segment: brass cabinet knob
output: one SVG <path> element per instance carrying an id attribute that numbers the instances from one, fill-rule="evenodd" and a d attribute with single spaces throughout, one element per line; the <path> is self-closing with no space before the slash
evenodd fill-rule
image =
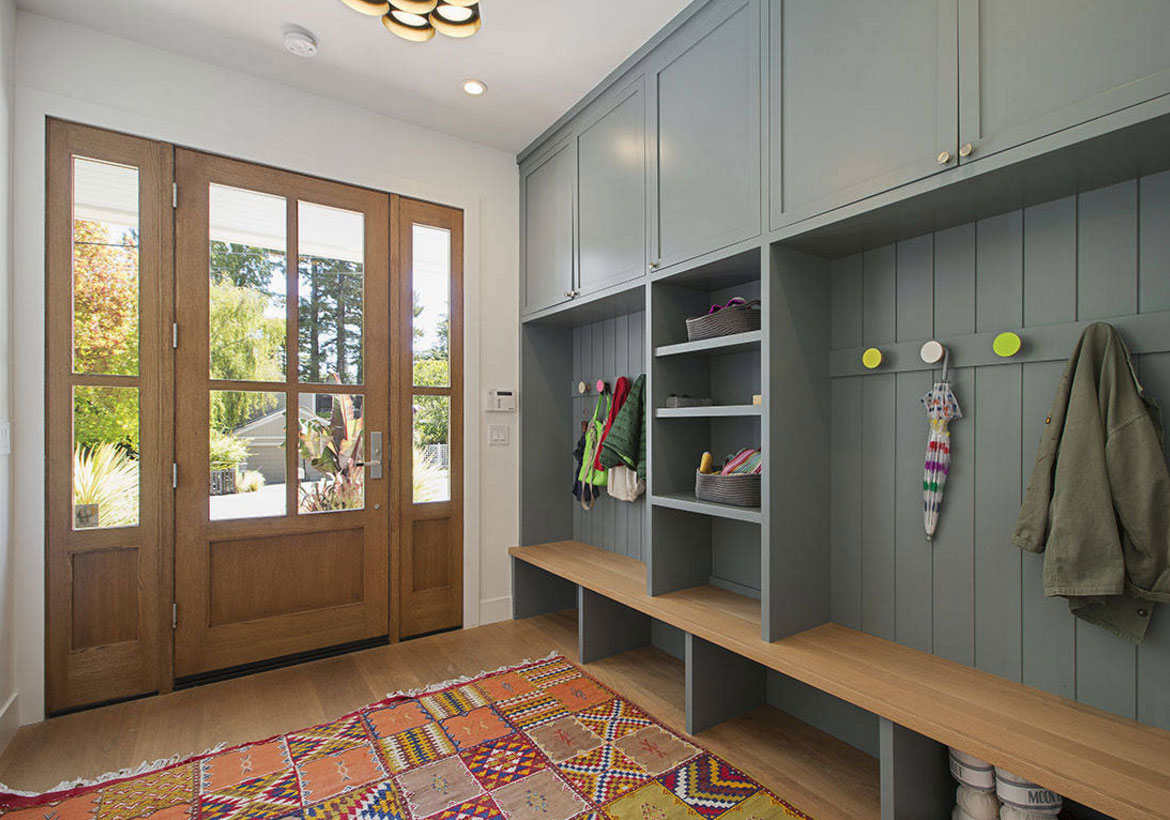
<path id="1" fill-rule="evenodd" d="M 959 155 L 964 158 L 971 156 L 973 152 L 973 144 L 969 142 L 960 147 L 959 151 Z"/>
<path id="2" fill-rule="evenodd" d="M 651 261 L 649 264 L 650 269 L 655 270 L 657 269 L 659 265 L 657 261 Z"/>
<path id="3" fill-rule="evenodd" d="M 937 156 L 937 161 L 939 165 L 947 165 L 951 160 L 952 156 L 949 151 L 943 151 L 940 152 Z"/>

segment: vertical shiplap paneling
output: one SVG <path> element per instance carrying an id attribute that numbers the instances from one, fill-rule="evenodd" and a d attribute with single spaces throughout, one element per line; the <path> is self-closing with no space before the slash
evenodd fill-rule
<path id="1" fill-rule="evenodd" d="M 1022 212 L 1015 211 L 979 221 L 976 226 L 976 331 L 981 332 L 993 332 L 1018 328 L 1022 321 L 1023 266 L 1023 223 Z"/>
<path id="2" fill-rule="evenodd" d="M 1081 319 L 1107 318 L 1135 313 L 1137 309 L 1137 181 L 1131 181 L 1080 194 L 1078 210 L 1078 312 Z M 1081 702 L 1130 717 L 1136 716 L 1136 648 L 1097 627 L 1082 621 L 1076 625 L 1076 693 Z"/>
<path id="3" fill-rule="evenodd" d="M 571 384 L 566 388 L 575 391 L 577 382 L 584 380 L 588 382 L 590 377 L 587 371 L 588 353 L 591 349 L 590 330 L 588 326 L 574 328 L 573 335 L 574 349 L 573 353 L 574 371 Z M 590 399 L 585 397 L 574 398 L 572 405 L 574 413 L 572 437 L 572 445 L 575 449 L 581 433 L 581 424 L 592 410 Z M 573 524 L 574 539 L 590 543 L 591 531 L 587 529 L 591 524 L 591 520 L 575 499 L 570 499 L 574 503 Z"/>
<path id="4" fill-rule="evenodd" d="M 592 386 L 598 378 L 606 379 L 613 386 L 619 376 L 627 376 L 632 380 L 645 371 L 644 330 L 645 314 L 641 311 L 574 328 L 573 380 L 565 389 L 574 389 L 577 381 L 584 381 L 591 385 L 591 391 L 584 397 L 574 399 L 574 419 L 573 444 L 580 435 L 579 421 L 591 419 L 598 397 Z M 645 498 L 629 503 L 610 498 L 604 489 L 592 510 L 585 512 L 576 504 L 574 512 L 574 537 L 578 540 L 643 560 Z"/>
<path id="5" fill-rule="evenodd" d="M 952 463 L 938 529 L 933 544 L 933 645 L 936 654 L 971 666 L 974 662 L 974 449 L 973 415 L 975 406 L 974 370 L 957 366 L 950 371 L 953 388 L 966 418 L 951 425 Z M 973 333 L 975 329 L 975 224 L 968 223 L 936 233 L 934 241 L 934 274 L 935 332 L 944 342 L 948 336 Z"/>
<path id="6" fill-rule="evenodd" d="M 891 244 L 865 252 L 862 257 L 862 292 L 863 296 L 862 311 L 862 345 L 876 346 L 896 340 L 897 331 L 896 246 Z"/>
<path id="7" fill-rule="evenodd" d="M 1043 586 L 1044 555 L 1022 551 L 1022 682 L 1070 698 L 1075 699 L 1076 620 L 1069 610 L 1066 599 L 1045 597 Z M 1035 362 L 1023 364 L 1023 394 L 1021 479 L 1024 487 L 1030 478 L 1048 410 L 1064 370 L 1065 362 Z"/>
<path id="8" fill-rule="evenodd" d="M 1020 448 L 1021 368 L 1015 364 L 977 368 L 974 383 L 979 412 L 974 416 L 975 440 L 975 663 L 980 669 L 1018 680 L 1021 674 L 1021 551 L 1010 542 L 1020 502 L 1021 453 Z M 1019 327 L 1022 323 L 1023 281 L 1023 216 L 1020 210 L 979 221 L 976 227 L 976 330 L 991 332 Z"/>
<path id="9" fill-rule="evenodd" d="M 1139 232 L 1140 242 L 1139 265 L 1139 311 L 1143 313 L 1170 310 L 1170 171 L 1145 177 L 1139 181 Z"/>
<path id="10" fill-rule="evenodd" d="M 831 284 L 831 344 L 834 349 L 857 347 L 862 346 L 862 310 L 863 296 L 862 255 L 857 254 L 832 261 L 830 266 Z"/>
<path id="11" fill-rule="evenodd" d="M 831 387 L 831 481 L 835 512 L 831 522 L 831 612 L 834 621 L 855 629 L 862 629 L 861 599 L 862 593 L 861 515 L 862 501 L 862 377 L 833 380 Z M 863 293 L 862 256 L 857 254 L 831 262 L 831 345 L 835 348 L 859 347 L 862 343 L 863 327 L 862 311 Z"/>
<path id="12" fill-rule="evenodd" d="M 916 397 L 926 390 L 908 380 L 925 374 L 875 374 L 835 379 L 832 386 L 833 563 L 833 620 L 885 637 L 1129 717 L 1170 730 L 1170 605 L 1157 606 L 1146 640 L 1138 649 L 1072 616 L 1064 599 L 1043 595 L 1043 557 L 1018 550 L 1010 540 L 1050 403 L 1064 368 L 1063 360 L 966 368 L 960 360 L 950 375 L 966 418 L 952 425 L 953 460 L 939 530 L 930 552 L 931 572 L 922 581 L 920 474 L 926 425 Z M 949 337 L 1170 309 L 1170 176 L 1168 172 L 944 230 L 927 237 L 877 248 L 833 263 L 832 346 L 837 349 L 888 345 L 891 341 Z M 1170 407 L 1170 353 L 1142 356 L 1138 364 L 1148 392 Z M 918 318 L 925 302 L 919 257 L 933 243 L 933 323 Z M 922 585 L 930 587 L 929 609 L 916 593 Z M 930 621 L 929 642 L 915 619 Z"/>
<path id="13" fill-rule="evenodd" d="M 1076 198 L 1071 196 L 1025 209 L 1023 218 L 1024 238 L 1023 242 L 1024 288 L 1023 321 L 1024 326 L 1032 326 L 1074 321 L 1076 316 L 1077 241 Z"/>
<path id="14" fill-rule="evenodd" d="M 1170 695 L 1167 691 L 1167 683 L 1170 679 L 1170 604 L 1160 603 L 1154 605 L 1150 623 L 1145 639 L 1137 651 L 1137 720 L 1170 730 Z M 1145 389 L 1163 408 L 1170 407 L 1170 352 L 1142 356 L 1139 363 L 1142 383 Z M 1163 270 L 1163 278 L 1167 278 L 1167 271 Z"/>
<path id="15" fill-rule="evenodd" d="M 896 439 L 899 443 L 895 459 L 895 573 L 897 581 L 895 610 L 896 636 L 900 643 L 928 652 L 932 650 L 932 578 L 933 550 L 924 533 L 921 482 L 928 427 L 924 409 L 918 400 L 931 388 L 932 376 L 930 372 L 899 373 L 896 377 Z M 933 236 L 928 235 L 896 244 L 896 282 L 897 294 L 896 327 L 898 341 L 927 338 L 933 336 Z"/>
<path id="16" fill-rule="evenodd" d="M 862 623 L 864 631 L 893 640 L 896 635 L 896 600 L 895 491 L 894 482 L 896 442 L 892 433 L 896 424 L 896 376 L 875 374 L 862 378 L 862 472 L 861 495 L 862 561 Z M 862 263 L 862 339 L 865 346 L 879 346 L 895 341 L 897 328 L 896 248 L 891 244 L 864 253 Z"/>
<path id="17" fill-rule="evenodd" d="M 833 440 L 831 448 L 831 480 L 834 513 L 831 522 L 831 612 L 833 621 L 858 630 L 862 628 L 861 602 L 862 594 L 861 513 L 862 475 L 862 392 L 864 377 L 833 379 L 831 386 L 831 428 Z"/>
<path id="18" fill-rule="evenodd" d="M 1067 197 L 1024 210 L 1024 288 L 1023 325 L 1028 326 L 1074 321 L 1077 314 L 1077 198 Z M 1025 552 L 1021 553 L 1022 605 L 1021 610 L 1022 682 L 1071 698 L 1075 697 L 1076 622 L 1063 599 L 1045 597 L 1043 589 L 1043 555 Z M 1021 488 L 1029 482 L 1048 409 L 1064 369 L 1064 362 L 1037 362 L 1023 364 L 1022 380 Z"/>
<path id="19" fill-rule="evenodd" d="M 629 315 L 621 315 L 612 320 L 615 341 L 614 360 L 611 373 L 625 375 L 632 381 L 637 377 L 637 373 L 631 373 L 629 365 Z M 628 513 L 631 503 L 615 502 L 614 506 L 612 542 L 614 551 L 622 555 L 630 555 L 630 550 L 628 539 Z"/>
<path id="20" fill-rule="evenodd" d="M 1080 194 L 1078 198 L 1078 319 L 1103 319 L 1137 313 L 1137 224 L 1137 180 L 1132 180 Z"/>

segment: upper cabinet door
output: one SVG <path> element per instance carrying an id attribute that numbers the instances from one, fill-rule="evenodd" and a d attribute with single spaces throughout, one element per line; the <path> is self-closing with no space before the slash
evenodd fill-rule
<path id="1" fill-rule="evenodd" d="M 714 25 L 708 24 L 698 35 L 684 36 L 664 49 L 651 74 L 655 97 L 651 117 L 655 122 L 652 210 L 653 219 L 651 267 L 664 267 L 760 234 L 761 228 L 761 163 L 760 92 L 761 14 L 759 0 L 720 5 L 732 10 Z"/>
<path id="2" fill-rule="evenodd" d="M 1170 93 L 1170 2 L 1161 0 L 960 0 L 960 144 L 973 160 L 1119 110 Z"/>
<path id="3" fill-rule="evenodd" d="M 523 268 L 522 280 L 524 312 L 529 314 L 569 300 L 574 287 L 574 242 L 576 183 L 575 141 L 568 140 L 555 147 L 522 172 L 522 235 L 521 240 Z"/>
<path id="4" fill-rule="evenodd" d="M 646 111 L 643 79 L 639 80 L 620 93 L 615 104 L 582 130 L 578 139 L 579 235 L 578 286 L 581 293 L 586 294 L 643 276 L 646 269 Z"/>
<path id="5" fill-rule="evenodd" d="M 952 167 L 957 153 L 957 65 L 956 0 L 900 0 L 891 3 L 868 0 L 771 0 L 771 225 L 778 228 Z"/>

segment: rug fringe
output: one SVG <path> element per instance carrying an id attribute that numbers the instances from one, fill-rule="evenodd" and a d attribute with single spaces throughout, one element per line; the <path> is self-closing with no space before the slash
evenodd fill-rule
<path id="1" fill-rule="evenodd" d="M 41 791 L 29 791 L 14 789 L 0 782 L 0 794 L 29 798 L 96 786 L 115 780 L 140 776 L 188 761 L 214 754 L 228 748 L 228 744 L 222 742 L 200 754 L 179 754 L 153 761 L 144 761 L 138 766 L 107 772 L 93 778 L 81 778 L 62 781 L 52 788 Z M 552 649 L 544 658 L 526 659 L 519 663 L 502 666 L 494 670 L 485 670 L 470 676 L 462 676 L 422 687 L 388 693 L 387 699 L 402 697 L 416 697 L 470 682 L 484 676 L 526 667 L 544 661 L 563 656 L 561 652 Z"/>
<path id="2" fill-rule="evenodd" d="M 406 689 L 388 693 L 386 698 L 390 699 L 402 697 L 411 698 L 422 696 L 463 684 L 469 683 L 482 677 L 522 668 L 563 656 L 561 652 L 554 649 L 542 658 L 527 659 L 515 664 L 505 665 L 493 670 L 483 670 L 472 675 L 466 675 L 449 679 L 445 681 L 413 689 Z"/>
<path id="3" fill-rule="evenodd" d="M 222 742 L 198 754 L 176 754 L 168 758 L 161 758 L 154 761 L 144 761 L 136 767 L 129 767 L 104 773 L 93 778 L 80 778 L 62 781 L 52 788 L 41 791 L 28 791 L 11 788 L 0 782 L 0 793 L 22 797 L 38 797 L 43 795 L 100 785 L 115 780 L 148 774 L 177 764 L 189 759 L 194 759 L 217 753 L 227 748 L 227 744 Z"/>

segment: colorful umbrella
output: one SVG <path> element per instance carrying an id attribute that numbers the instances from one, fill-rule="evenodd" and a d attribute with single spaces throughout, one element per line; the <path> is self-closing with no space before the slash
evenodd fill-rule
<path id="1" fill-rule="evenodd" d="M 923 495 L 924 499 L 924 524 L 927 541 L 932 540 L 936 530 L 951 459 L 949 422 L 963 416 L 946 374 L 946 369 L 944 364 L 943 380 L 934 383 L 933 389 L 921 398 L 929 420 L 930 429 L 924 465 Z"/>

